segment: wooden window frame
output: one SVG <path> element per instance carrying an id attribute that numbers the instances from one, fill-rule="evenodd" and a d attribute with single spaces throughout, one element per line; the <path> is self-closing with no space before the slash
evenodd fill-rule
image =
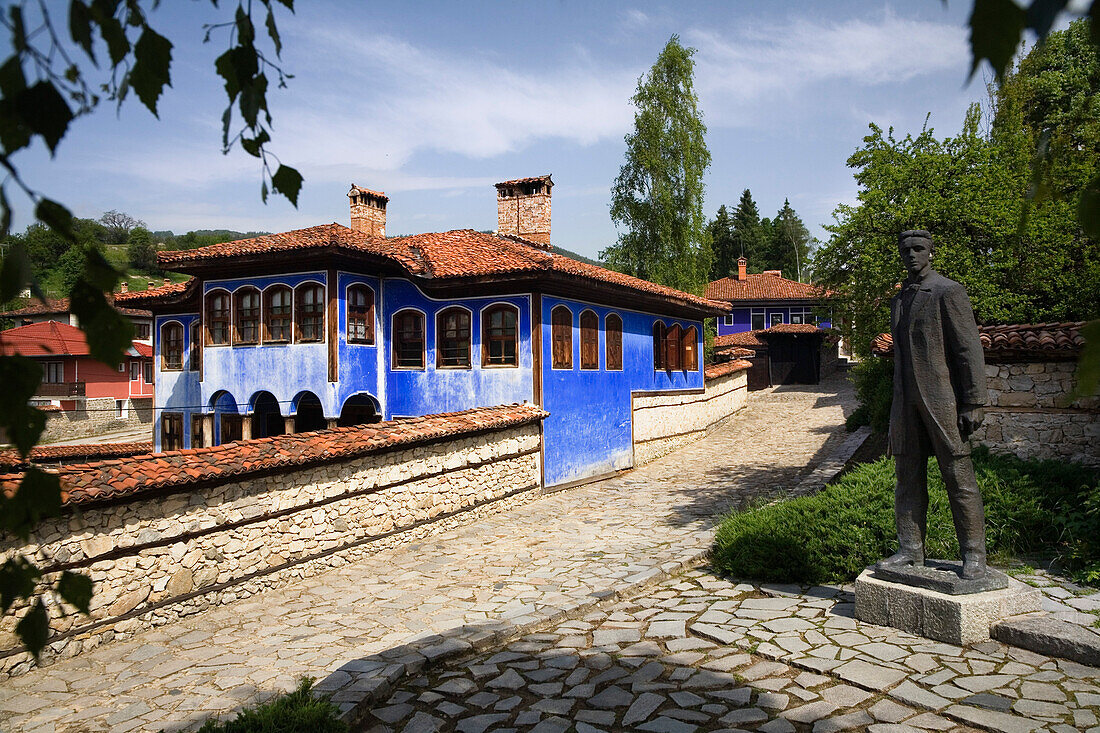
<path id="1" fill-rule="evenodd" d="M 551 310 L 552 369 L 573 370 L 572 344 L 573 316 L 571 309 L 560 303 Z M 559 322 L 559 314 L 568 314 L 568 323 Z"/>
<path id="2" fill-rule="evenodd" d="M 183 423 L 183 413 L 175 412 L 164 412 L 161 416 L 161 451 L 183 450 L 184 446 Z M 175 431 L 171 430 L 172 425 L 176 427 Z M 171 439 L 174 434 L 176 439 Z"/>
<path id="3" fill-rule="evenodd" d="M 407 308 L 394 313 L 392 317 L 392 370 L 424 370 L 426 366 L 426 315 L 421 310 Z M 404 332 L 399 329 L 399 321 L 405 315 L 413 315 L 419 320 L 420 328 L 420 355 L 419 364 L 400 364 L 399 353 L 404 340 Z"/>
<path id="4" fill-rule="evenodd" d="M 682 346 L 680 341 L 682 330 L 679 324 L 673 324 L 666 329 L 665 344 L 665 369 L 669 372 L 681 370 L 681 350 Z"/>
<path id="5" fill-rule="evenodd" d="M 246 286 L 235 291 L 233 295 L 233 326 L 234 330 L 233 345 L 238 346 L 257 345 L 261 344 L 262 304 L 262 294 L 259 289 L 254 286 Z M 249 296 L 255 296 L 254 308 L 247 309 L 253 313 L 246 321 L 244 299 Z M 244 334 L 246 327 L 250 327 L 253 336 L 247 338 Z"/>
<path id="6" fill-rule="evenodd" d="M 472 369 L 472 312 L 467 308 L 459 306 L 450 306 L 437 312 L 436 317 L 435 343 L 436 359 L 436 368 L 441 369 Z M 462 328 L 460 324 L 455 329 L 455 335 L 452 339 L 447 337 L 448 330 L 444 324 L 444 320 L 451 315 L 456 315 L 465 318 L 465 337 L 462 336 Z M 460 347 L 465 345 L 465 355 L 455 359 L 451 359 L 452 363 L 447 363 L 448 342 Z"/>
<path id="7" fill-rule="evenodd" d="M 580 370 L 599 370 L 600 366 L 599 351 L 599 328 L 600 320 L 598 315 L 592 309 L 584 309 L 579 316 L 580 344 Z"/>
<path id="8" fill-rule="evenodd" d="M 295 343 L 323 343 L 325 339 L 325 314 L 327 307 L 324 285 L 315 281 L 308 281 L 299 284 L 294 290 L 294 326 L 293 330 Z M 306 337 L 303 324 L 307 316 L 305 298 L 306 291 L 319 291 L 320 295 L 314 306 L 317 311 L 316 317 L 316 336 Z"/>
<path id="9" fill-rule="evenodd" d="M 184 331 L 182 323 L 176 321 L 169 321 L 161 325 L 160 330 L 161 371 L 183 371 L 183 364 Z M 169 339 L 169 331 L 178 331 L 178 339 Z M 179 347 L 173 352 L 168 345 L 175 342 Z M 171 358 L 174 352 L 175 360 Z"/>
<path id="10" fill-rule="evenodd" d="M 758 309 L 754 308 L 750 310 L 750 330 L 762 330 L 767 328 L 767 321 L 765 309 L 761 308 Z M 755 324 L 755 320 L 758 316 L 760 318 L 761 328 L 756 328 Z"/>
<path id="11" fill-rule="evenodd" d="M 622 317 L 615 313 L 607 313 L 604 319 L 605 346 L 604 350 L 605 370 L 610 371 L 623 371 L 622 335 L 623 325 Z M 618 325 L 612 327 L 613 322 Z"/>
<path id="12" fill-rule="evenodd" d="M 142 379 L 144 383 L 150 385 L 154 384 L 155 377 L 154 373 L 152 360 L 142 360 Z"/>
<path id="13" fill-rule="evenodd" d="M 657 320 L 653 323 L 652 330 L 652 340 L 654 371 L 664 370 L 667 365 L 665 340 L 667 329 L 663 321 Z"/>
<path id="14" fill-rule="evenodd" d="M 196 372 L 201 371 L 202 353 L 202 326 L 200 321 L 196 320 L 190 324 L 189 331 L 190 340 L 189 344 L 188 367 L 188 371 Z"/>
<path id="15" fill-rule="evenodd" d="M 262 294 L 262 307 L 263 313 L 262 317 L 263 339 L 264 344 L 287 344 L 292 342 L 294 334 L 294 305 L 295 297 L 293 288 L 284 284 L 275 284 L 265 289 Z M 275 337 L 273 329 L 273 322 L 277 315 L 272 311 L 275 307 L 273 301 L 275 294 L 288 294 L 288 302 L 285 306 L 289 310 L 284 314 L 277 314 L 280 319 L 285 319 L 285 336 Z"/>
<path id="16" fill-rule="evenodd" d="M 204 300 L 204 307 L 206 327 L 206 336 L 205 341 L 206 345 L 214 347 L 223 346 L 230 346 L 232 342 L 232 294 L 226 289 L 215 289 L 207 293 Z M 226 308 L 224 315 L 214 316 L 214 305 L 216 298 L 224 297 L 226 301 Z M 224 328 L 225 340 L 218 342 L 214 341 L 216 328 L 219 324 Z"/>
<path id="17" fill-rule="evenodd" d="M 375 296 L 373 288 L 363 283 L 353 283 L 348 286 L 345 292 L 346 312 L 346 339 L 348 343 L 370 345 L 375 344 Z M 353 322 L 363 320 L 364 336 L 352 336 Z M 353 295 L 361 292 L 366 295 L 366 302 L 364 306 L 353 304 Z"/>
<path id="18" fill-rule="evenodd" d="M 43 382 L 50 384 L 59 384 L 65 382 L 64 375 L 65 370 L 63 361 L 46 361 L 43 370 Z M 54 380 L 53 376 L 59 376 L 60 378 Z M 58 372 L 55 374 L 50 372 Z"/>
<path id="19" fill-rule="evenodd" d="M 698 331 L 694 325 L 692 325 L 682 331 L 681 340 L 681 367 L 683 371 L 688 372 L 698 371 Z"/>
<path id="20" fill-rule="evenodd" d="M 481 331 L 482 353 L 482 368 L 519 368 L 519 352 L 520 318 L 519 309 L 512 304 L 500 303 L 488 306 L 482 310 L 481 315 L 482 327 Z M 492 318 L 497 313 L 510 313 L 514 319 L 514 330 L 510 338 L 506 332 L 504 324 L 502 319 L 501 334 L 494 334 L 494 328 L 491 324 Z M 506 345 L 510 340 L 512 344 L 512 357 L 510 361 L 505 361 L 503 355 L 499 361 L 494 361 L 491 353 L 493 343 L 506 344 L 502 347 L 501 354 L 508 353 Z"/>
<path id="21" fill-rule="evenodd" d="M 193 413 L 191 416 L 191 427 L 190 448 L 196 448 L 203 447 L 205 427 L 204 428 L 205 416 L 200 413 Z"/>

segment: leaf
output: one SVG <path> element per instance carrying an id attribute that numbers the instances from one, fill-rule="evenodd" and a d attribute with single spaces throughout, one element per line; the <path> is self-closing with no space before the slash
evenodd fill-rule
<path id="1" fill-rule="evenodd" d="M 6 302 L 18 296 L 30 278 L 30 266 L 25 247 L 21 242 L 9 247 L 0 266 L 0 302 Z M 3 199 L 5 208 L 7 204 L 5 195 L 0 190 L 0 199 Z"/>
<path id="2" fill-rule="evenodd" d="M 40 576 L 38 569 L 23 556 L 15 556 L 7 560 L 0 568 L 0 613 L 6 613 L 16 600 L 28 598 L 33 595 L 36 581 Z"/>
<path id="3" fill-rule="evenodd" d="M 1085 343 L 1078 361 L 1076 397 L 1087 397 L 1097 393 L 1100 388 L 1100 320 L 1093 320 L 1085 324 L 1081 329 L 1081 335 L 1085 338 Z"/>
<path id="4" fill-rule="evenodd" d="M 95 65 L 96 62 L 93 46 L 92 31 L 92 17 L 88 7 L 80 0 L 72 0 L 69 12 L 69 26 L 71 39 L 82 48 Z"/>
<path id="5" fill-rule="evenodd" d="M 1035 31 L 1041 40 L 1048 35 L 1057 15 L 1068 5 L 1068 0 L 1032 0 L 1031 4 L 1026 11 L 1027 26 Z"/>
<path id="6" fill-rule="evenodd" d="M 102 363 L 113 365 L 122 360 L 125 350 L 131 346 L 133 337 L 133 328 L 128 319 L 120 315 L 106 300 L 102 291 L 108 288 L 99 288 L 82 278 L 70 290 L 70 308 L 78 320 L 86 336 L 91 356 Z M 98 279 L 93 272 L 92 277 Z"/>
<path id="7" fill-rule="evenodd" d="M 4 385 L 0 392 L 0 425 L 7 431 L 8 439 L 17 449 L 24 458 L 36 443 L 45 425 L 45 414 L 28 404 L 38 387 L 43 372 L 38 363 L 27 357 L 14 355 L 12 356 L 0 356 L 0 385 Z"/>
<path id="8" fill-rule="evenodd" d="M 93 15 L 96 19 L 100 27 L 100 33 L 107 45 L 112 67 L 117 66 L 126 57 L 130 50 L 130 44 L 121 23 L 112 15 L 96 12 L 99 3 L 93 3 Z"/>
<path id="9" fill-rule="evenodd" d="M 89 576 L 82 574 L 64 571 L 57 585 L 57 591 L 65 601 L 87 615 L 90 609 L 90 603 L 93 593 L 93 583 Z"/>
<path id="10" fill-rule="evenodd" d="M 47 473 L 38 468 L 31 466 L 26 469 L 18 487 L 10 498 L 5 496 L 0 504 L 1 509 L 0 526 L 24 540 L 28 538 L 32 529 L 44 518 L 56 516 L 61 512 L 61 492 L 57 474 Z"/>
<path id="11" fill-rule="evenodd" d="M 238 45 L 244 47 L 249 47 L 253 46 L 255 38 L 255 30 L 249 13 L 245 11 L 244 6 L 239 4 L 235 15 L 235 19 L 238 35 Z"/>
<path id="12" fill-rule="evenodd" d="M 166 85 L 171 86 L 170 73 L 172 43 L 149 27 L 145 27 L 134 48 L 135 63 L 129 75 L 130 83 L 138 97 L 154 116 L 158 116 L 156 107 L 158 98 Z"/>
<path id="13" fill-rule="evenodd" d="M 11 55 L 0 68 L 0 90 L 5 98 L 15 98 L 18 94 L 26 89 L 26 81 L 19 56 Z"/>
<path id="14" fill-rule="evenodd" d="M 231 48 L 218 57 L 215 61 L 215 69 L 218 75 L 222 77 L 225 81 L 225 87 L 226 93 L 231 103 L 235 100 L 240 91 L 240 77 L 238 71 L 237 62 L 234 57 L 234 53 L 237 49 Z"/>
<path id="15" fill-rule="evenodd" d="M 297 208 L 298 195 L 303 181 L 302 175 L 295 169 L 281 164 L 276 172 L 271 178 L 272 190 L 282 194 Z"/>
<path id="16" fill-rule="evenodd" d="M 994 69 L 998 80 L 1002 79 L 1019 43 L 1026 19 L 1025 12 L 1012 0 L 975 0 L 969 23 L 971 30 L 970 40 L 973 58 L 970 74 L 974 74 L 983 59 L 988 60 Z"/>
<path id="17" fill-rule="evenodd" d="M 1078 217 L 1080 225 L 1086 234 L 1095 240 L 1100 238 L 1100 178 L 1095 178 L 1088 185 L 1082 193 L 1078 206 Z"/>
<path id="18" fill-rule="evenodd" d="M 17 624 L 15 628 L 16 633 L 27 650 L 37 659 L 41 651 L 45 646 L 48 639 L 49 623 L 46 609 L 40 597 L 32 607 Z"/>
<path id="19" fill-rule="evenodd" d="M 22 14 L 22 8 L 17 5 L 13 5 L 10 9 L 9 13 L 11 22 L 11 36 L 12 44 L 18 53 L 21 54 L 27 50 L 25 26 Z"/>
<path id="20" fill-rule="evenodd" d="M 266 130 L 261 129 L 260 133 L 253 138 L 248 138 L 242 137 L 240 142 L 243 149 L 254 157 L 260 157 L 262 146 L 271 140 L 270 136 Z"/>
<path id="21" fill-rule="evenodd" d="M 269 7 L 266 19 L 266 27 L 269 35 L 273 42 L 277 56 L 281 56 L 281 50 L 282 46 L 280 37 L 277 29 L 273 11 L 273 8 Z"/>
<path id="22" fill-rule="evenodd" d="M 54 231 L 75 244 L 75 236 L 72 225 L 72 214 L 66 207 L 50 199 L 42 198 L 36 205 L 35 216 Z"/>
<path id="23" fill-rule="evenodd" d="M 239 109 L 246 124 L 251 128 L 256 128 L 258 121 L 258 116 L 261 109 L 266 110 L 266 96 L 267 80 L 265 75 L 260 74 L 245 81 L 242 85 L 241 95 L 239 101 Z"/>
<path id="24" fill-rule="evenodd" d="M 283 5 L 293 12 L 294 11 L 293 6 L 293 0 L 279 0 Z"/>
<path id="25" fill-rule="evenodd" d="M 72 112 L 62 96 L 51 82 L 43 80 L 23 91 L 15 100 L 23 121 L 33 134 L 41 135 L 52 154 L 67 131 L 70 122 L 73 118 Z"/>

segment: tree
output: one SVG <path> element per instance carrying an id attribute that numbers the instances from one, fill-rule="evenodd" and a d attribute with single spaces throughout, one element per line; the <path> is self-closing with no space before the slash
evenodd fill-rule
<path id="1" fill-rule="evenodd" d="M 711 253 L 702 206 L 704 189 L 703 176 L 712 159 L 704 141 L 705 131 L 693 81 L 695 49 L 682 47 L 676 35 L 671 37 L 647 75 L 640 78 L 633 100 L 635 107 L 635 130 L 626 136 L 626 159 L 612 189 L 611 217 L 624 230 L 617 243 L 602 251 L 600 257 L 612 268 L 631 275 L 690 292 L 701 292 L 710 274 Z"/>
<path id="2" fill-rule="evenodd" d="M 769 269 L 776 269 L 796 276 L 797 281 L 804 282 L 803 275 L 807 272 L 812 248 L 813 238 L 801 219 L 789 204 L 789 200 L 785 199 L 784 204 L 771 224 L 767 243 L 765 259 Z"/>
<path id="3" fill-rule="evenodd" d="M 740 253 L 733 231 L 732 221 L 725 205 L 721 205 L 718 210 L 716 218 L 709 223 L 707 228 L 710 235 L 713 257 L 710 279 L 715 280 L 729 276 L 737 270 L 737 263 Z"/>
<path id="4" fill-rule="evenodd" d="M 151 233 L 145 227 L 136 227 L 129 234 L 127 241 L 127 248 L 129 263 L 132 268 L 148 272 L 159 272 L 156 255 L 157 249 Z"/>
<path id="5" fill-rule="evenodd" d="M 131 231 L 137 228 L 145 228 L 147 224 L 124 213 L 113 210 L 104 213 L 98 221 L 104 227 L 106 234 L 106 242 L 110 244 L 121 244 L 126 243 Z"/>
<path id="6" fill-rule="evenodd" d="M 747 258 L 749 271 L 758 273 L 768 268 L 764 267 L 765 255 L 765 232 L 760 217 L 758 209 L 749 189 L 745 189 L 742 193 L 734 217 L 734 235 L 739 251 L 739 255 Z"/>
<path id="7" fill-rule="evenodd" d="M 156 6 L 156 0 L 71 0 L 64 22 L 58 22 L 56 5 L 27 0 L 6 5 L 2 22 L 9 35 L 10 54 L 0 65 L 0 165 L 7 173 L 0 183 L 0 239 L 9 236 L 12 212 L 8 195 L 14 188 L 34 202 L 36 219 L 82 252 L 84 261 L 78 278 L 67 287 L 71 308 L 86 335 L 91 355 L 103 363 L 118 363 L 133 337 L 131 325 L 110 306 L 104 294 L 112 291 L 119 276 L 96 248 L 82 245 L 70 210 L 31 187 L 22 179 L 16 153 L 41 141 L 53 156 L 76 119 L 93 113 L 104 100 L 121 106 L 131 91 L 152 114 L 157 115 L 157 102 L 170 80 L 172 43 L 150 26 L 144 5 Z M 204 25 L 205 41 L 215 33 L 226 33 L 230 47 L 214 61 L 215 71 L 223 80 L 228 103 L 222 118 L 222 149 L 226 153 L 236 144 L 261 162 L 261 197 L 266 201 L 269 191 L 286 196 L 295 206 L 302 181 L 297 171 L 278 162 L 266 147 L 271 140 L 267 94 L 270 73 L 282 87 L 288 77 L 274 61 L 282 51 L 272 0 L 239 1 L 231 21 Z M 46 600 L 53 597 L 87 614 L 93 591 L 90 577 L 64 570 L 44 578 L 30 559 L 16 554 L 0 564 L 0 612 L 20 615 L 15 630 L 28 650 L 37 655 L 48 640 L 50 612 L 58 613 L 62 603 Z M 46 426 L 44 413 L 28 404 L 41 378 L 41 370 L 31 359 L 0 355 L 0 426 L 25 460 Z M 0 530 L 25 539 L 41 518 L 60 513 L 61 495 L 57 477 L 32 466 L 26 469 L 16 491 L 0 496 Z M 43 299 L 25 243 L 15 240 L 0 262 L 0 303 L 12 299 L 26 287 Z M 267 12 L 264 26 L 275 52 L 272 58 L 258 45 L 253 13 Z M 233 135 L 234 106 L 243 123 Z M 277 0 L 291 10 L 293 0 Z"/>

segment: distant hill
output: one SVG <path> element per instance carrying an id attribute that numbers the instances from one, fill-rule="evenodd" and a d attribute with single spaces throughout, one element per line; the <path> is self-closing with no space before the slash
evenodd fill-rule
<path id="1" fill-rule="evenodd" d="M 254 238 L 272 233 L 264 231 L 242 232 L 231 230 L 207 230 L 195 230 L 179 235 L 167 230 L 153 232 L 154 241 L 165 244 L 165 249 L 174 250 L 184 250 L 226 242 Z"/>
<path id="2" fill-rule="evenodd" d="M 589 264 L 602 267 L 606 267 L 602 262 L 584 256 L 567 249 L 557 246 L 552 245 L 552 251 L 557 254 L 579 261 Z"/>

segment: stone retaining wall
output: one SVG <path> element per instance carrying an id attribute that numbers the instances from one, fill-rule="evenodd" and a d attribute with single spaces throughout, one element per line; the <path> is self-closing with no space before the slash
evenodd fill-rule
<path id="1" fill-rule="evenodd" d="M 41 663 L 74 655 L 105 642 L 305 577 L 457 522 L 458 513 L 488 511 L 528 500 L 540 485 L 540 433 L 537 419 L 520 425 L 435 440 L 391 451 L 253 475 L 168 493 L 154 490 L 112 501 L 94 502 L 39 524 L 27 544 L 5 535 L 0 541 L 5 556 L 15 550 L 33 559 L 52 581 L 66 568 L 89 573 L 96 584 L 90 617 L 63 613 L 52 607 L 51 640 Z M 0 621 L 0 674 L 21 674 L 34 663 L 20 649 L 13 632 L 15 615 L 7 612 Z"/>
<path id="2" fill-rule="evenodd" d="M 47 418 L 46 426 L 40 440 L 45 443 L 74 438 L 92 436 L 105 433 L 146 427 L 149 431 L 149 439 L 152 439 L 152 397 L 127 400 L 127 417 L 118 417 L 114 398 L 92 398 L 82 401 L 77 401 L 77 407 L 70 410 L 53 409 L 46 412 Z"/>
<path id="3" fill-rule="evenodd" d="M 1094 466 L 1100 465 L 1100 396 L 1073 400 L 1071 395 L 1076 387 L 1076 363 L 1072 361 L 1034 361 L 1014 363 L 990 363 L 986 366 L 989 391 L 989 402 L 983 427 L 974 434 L 974 439 L 989 446 L 992 451 L 1011 453 L 1023 458 L 1063 459 Z"/>
<path id="4" fill-rule="evenodd" d="M 747 372 L 744 367 L 737 370 L 707 379 L 704 390 L 688 392 L 635 394 L 633 401 L 634 465 L 642 465 L 703 437 L 718 427 L 745 404 L 747 393 Z"/>

